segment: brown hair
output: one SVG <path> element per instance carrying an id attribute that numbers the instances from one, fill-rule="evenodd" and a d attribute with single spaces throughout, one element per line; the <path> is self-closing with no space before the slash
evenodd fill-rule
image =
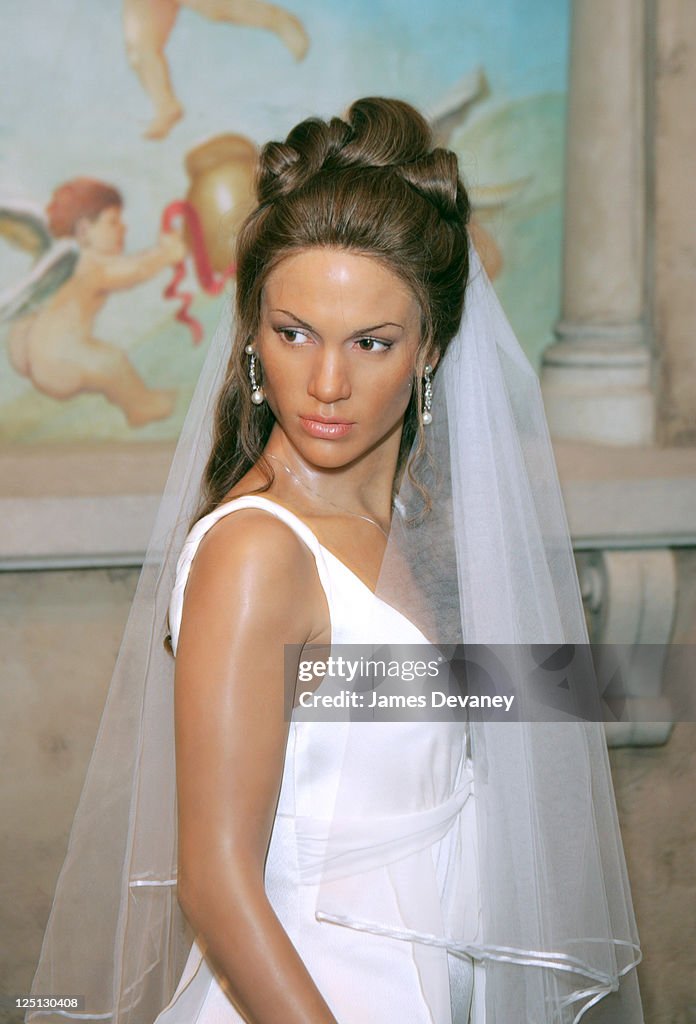
<path id="1" fill-rule="evenodd" d="M 415 438 L 422 431 L 418 410 L 421 390 L 415 385 L 434 350 L 442 355 L 459 327 L 469 270 L 467 226 L 470 209 L 467 193 L 458 175 L 457 157 L 448 150 L 433 148 L 431 131 L 426 121 L 413 107 L 399 100 L 367 98 L 354 102 L 344 120 L 310 118 L 295 126 L 284 143 L 270 142 L 261 151 L 257 179 L 258 207 L 246 218 L 237 241 L 236 332 L 226 377 L 216 408 L 212 452 L 205 471 L 202 504 L 196 519 L 215 508 L 239 479 L 259 461 L 275 420 L 267 404 L 256 406 L 251 403 L 245 346 L 254 339 L 259 325 L 262 289 L 271 271 L 288 255 L 313 247 L 333 247 L 373 257 L 402 279 L 417 297 L 422 315 L 422 334 L 414 377 L 414 388 L 404 421 L 397 477 Z M 269 487 L 273 477 L 270 467 L 260 463 Z"/>
<path id="2" fill-rule="evenodd" d="M 81 177 L 73 179 L 58 186 L 54 191 L 46 210 L 50 230 L 54 237 L 74 236 L 79 219 L 86 218 L 93 221 L 106 209 L 113 206 L 122 206 L 123 200 L 119 191 L 106 183 L 93 179 Z"/>

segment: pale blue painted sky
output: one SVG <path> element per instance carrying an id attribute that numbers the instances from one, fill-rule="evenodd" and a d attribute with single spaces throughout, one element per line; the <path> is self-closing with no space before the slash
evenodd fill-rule
<path id="1" fill-rule="evenodd" d="M 469 70 L 483 65 L 497 100 L 564 89 L 569 0 L 364 0 L 324 3 L 313 0 L 293 0 L 292 8 L 304 21 L 313 40 L 307 60 L 298 66 L 275 37 L 259 31 L 210 22 L 184 9 L 167 48 L 174 82 L 188 115 L 163 143 L 147 143 L 139 137 L 149 118 L 149 104 L 125 58 L 119 3 L 114 0 L 25 0 L 4 11 L 0 56 L 5 82 L 0 109 L 0 188 L 42 199 L 55 182 L 76 173 L 138 178 L 141 189 L 152 196 L 177 195 L 185 182 L 180 155 L 203 137 L 225 130 L 237 130 L 259 141 L 284 132 L 299 117 L 309 112 L 336 113 L 355 95 L 374 93 L 400 95 L 426 107 Z"/>
<path id="2" fill-rule="evenodd" d="M 145 142 L 140 136 L 150 117 L 150 105 L 126 60 L 119 3 L 115 0 L 27 0 L 5 7 L 0 44 L 0 66 L 5 84 L 0 90 L 0 194 L 20 196 L 44 203 L 55 184 L 79 173 L 112 180 L 126 191 L 130 247 L 150 243 L 162 205 L 186 191 L 182 154 L 202 139 L 222 131 L 238 131 L 258 141 L 282 134 L 302 115 L 338 113 L 354 96 L 378 93 L 400 95 L 426 108 L 463 75 L 480 65 L 485 68 L 496 100 L 564 89 L 568 24 L 568 0 L 345 0 L 341 3 L 293 0 L 292 9 L 303 19 L 313 41 L 307 59 L 298 65 L 275 37 L 263 32 L 209 21 L 183 9 L 167 50 L 175 86 L 186 108 L 187 116 L 163 143 Z"/>
<path id="3" fill-rule="evenodd" d="M 164 142 L 148 142 L 141 137 L 151 115 L 151 105 L 126 59 L 119 0 L 27 0 L 5 5 L 0 43 L 0 195 L 30 199 L 43 206 L 58 183 L 80 174 L 110 181 L 123 191 L 130 252 L 154 242 L 163 206 L 185 194 L 188 184 L 182 161 L 186 152 L 203 139 L 225 131 L 240 132 L 259 142 L 284 135 L 293 123 L 310 113 L 329 115 L 340 112 L 355 96 L 371 94 L 399 95 L 426 110 L 461 77 L 481 66 L 491 82 L 491 104 L 565 90 L 569 0 L 346 0 L 342 3 L 292 0 L 291 9 L 302 18 L 313 42 L 305 61 L 298 65 L 274 35 L 206 20 L 184 8 L 167 47 L 174 84 L 187 113 Z M 162 277 L 129 294 L 111 297 L 99 320 L 99 334 L 128 347 L 172 314 L 162 299 Z M 23 274 L 25 257 L 5 245 L 0 246 L 0 289 Z M 29 385 L 0 372 L 1 398 Z"/>

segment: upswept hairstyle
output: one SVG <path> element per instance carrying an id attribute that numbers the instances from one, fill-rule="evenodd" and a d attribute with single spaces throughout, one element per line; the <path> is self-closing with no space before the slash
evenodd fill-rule
<path id="1" fill-rule="evenodd" d="M 372 257 L 403 280 L 416 296 L 421 309 L 422 333 L 415 366 L 413 391 L 405 417 L 397 471 L 398 478 L 416 436 L 423 433 L 419 415 L 420 381 L 426 364 L 436 352 L 442 355 L 459 327 L 469 270 L 467 226 L 470 210 L 468 195 L 458 175 L 457 157 L 450 151 L 433 147 L 431 130 L 423 117 L 409 104 L 394 99 L 366 98 L 353 102 L 344 120 L 309 118 L 292 129 L 284 143 L 268 142 L 261 151 L 256 184 L 258 206 L 243 223 L 237 242 L 236 334 L 226 375 L 215 412 L 212 452 L 204 475 L 202 504 L 196 519 L 220 505 L 228 491 L 260 458 L 275 420 L 266 402 L 258 407 L 251 402 L 245 346 L 255 338 L 259 326 L 262 290 L 270 273 L 287 256 L 312 247 L 332 247 Z M 260 463 L 269 485 L 273 478 L 271 467 Z"/>

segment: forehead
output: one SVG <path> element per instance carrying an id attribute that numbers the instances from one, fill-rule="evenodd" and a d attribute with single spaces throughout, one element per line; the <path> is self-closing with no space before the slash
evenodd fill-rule
<path id="1" fill-rule="evenodd" d="M 316 318 L 355 320 L 365 324 L 391 320 L 406 326 L 406 321 L 419 320 L 419 306 L 414 294 L 400 277 L 373 257 L 331 248 L 316 248 L 302 251 L 285 258 L 270 274 L 263 289 L 262 308 L 269 310 L 281 308 L 311 322 L 312 314 Z"/>

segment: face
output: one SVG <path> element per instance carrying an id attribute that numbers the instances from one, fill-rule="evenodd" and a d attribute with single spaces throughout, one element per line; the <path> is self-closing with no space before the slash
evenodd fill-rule
<path id="1" fill-rule="evenodd" d="M 303 458 L 318 467 L 335 468 L 346 465 L 395 438 L 397 451 L 403 419 L 411 395 L 421 328 L 420 307 L 414 295 L 400 278 L 370 257 L 333 249 L 315 248 L 287 257 L 270 275 L 263 289 L 260 325 L 256 341 L 266 397 L 280 428 Z"/>
<path id="2" fill-rule="evenodd" d="M 126 228 L 122 218 L 121 206 L 114 205 L 106 208 L 93 220 L 84 218 L 79 222 L 77 236 L 81 245 L 85 246 L 102 255 L 114 255 L 122 252 L 124 245 Z"/>

